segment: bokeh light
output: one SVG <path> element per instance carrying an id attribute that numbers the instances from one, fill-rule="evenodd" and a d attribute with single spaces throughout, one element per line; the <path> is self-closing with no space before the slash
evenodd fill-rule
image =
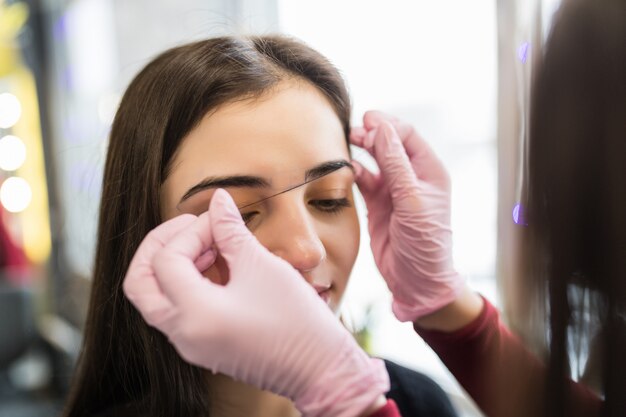
<path id="1" fill-rule="evenodd" d="M 20 168 L 23 164 L 26 158 L 26 147 L 23 141 L 17 137 L 12 135 L 8 135 L 0 138 L 0 169 L 7 171 L 14 171 Z"/>
<path id="2" fill-rule="evenodd" d="M 526 217 L 525 211 L 523 205 L 520 203 L 518 203 L 514 206 L 512 214 L 514 222 L 518 225 L 523 226 L 527 226 Z"/>
<path id="3" fill-rule="evenodd" d="M 16 96 L 12 94 L 8 93 L 2 93 L 0 96 L 0 128 L 9 128 L 16 124 L 20 117 L 22 111 L 20 102 Z"/>
<path id="4" fill-rule="evenodd" d="M 32 194 L 31 187 L 25 179 L 18 177 L 10 177 L 4 181 L 0 187 L 0 202 L 8 212 L 17 213 L 25 210 L 29 205 L 32 199 Z"/>
<path id="5" fill-rule="evenodd" d="M 530 52 L 530 44 L 527 42 L 523 42 L 519 47 L 517 53 L 518 51 L 518 58 L 519 58 L 521 62 L 525 64 L 528 58 L 528 56 Z"/>

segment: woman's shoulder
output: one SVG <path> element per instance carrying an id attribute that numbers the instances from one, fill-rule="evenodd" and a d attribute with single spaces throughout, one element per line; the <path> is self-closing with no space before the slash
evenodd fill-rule
<path id="1" fill-rule="evenodd" d="M 387 398 L 393 399 L 396 403 L 403 417 L 419 417 L 423 416 L 436 417 L 456 417 L 457 414 L 447 395 L 437 383 L 427 376 L 414 370 L 407 368 L 388 360 L 384 360 L 390 379 L 390 390 L 387 394 Z"/>

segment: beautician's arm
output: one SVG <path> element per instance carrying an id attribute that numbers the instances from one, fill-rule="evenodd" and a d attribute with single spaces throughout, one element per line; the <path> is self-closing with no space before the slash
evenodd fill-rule
<path id="1" fill-rule="evenodd" d="M 488 417 L 521 417 L 541 415 L 544 411 L 543 406 L 550 398 L 546 396 L 546 368 L 500 320 L 498 312 L 486 299 L 482 299 L 483 307 L 476 318 L 464 326 L 454 329 L 450 325 L 465 314 L 455 314 L 454 307 L 428 318 L 432 327 L 428 329 L 422 327 L 416 322 L 414 326 L 416 331 L 438 355 L 446 366 Z M 583 385 L 570 381 L 567 386 L 569 403 L 569 408 L 565 414 L 570 417 L 595 417 L 600 415 L 602 401 Z M 447 331 L 441 327 L 451 329 Z"/>
<path id="2" fill-rule="evenodd" d="M 415 329 L 434 350 L 486 414 L 491 417 L 539 415 L 543 410 L 537 407 L 544 402 L 545 368 L 500 321 L 495 308 L 466 286 L 465 281 L 455 270 L 452 259 L 452 233 L 450 227 L 450 181 L 445 168 L 428 145 L 411 126 L 391 116 L 378 112 L 366 112 L 363 127 L 353 129 L 350 138 L 352 143 L 365 149 L 374 157 L 381 171 L 376 175 L 354 162 L 358 185 L 368 208 L 368 224 L 374 258 L 393 295 L 393 312 L 399 320 L 413 322 Z M 570 416 L 599 416 L 600 401 L 583 387 L 572 383 L 572 408 Z"/>

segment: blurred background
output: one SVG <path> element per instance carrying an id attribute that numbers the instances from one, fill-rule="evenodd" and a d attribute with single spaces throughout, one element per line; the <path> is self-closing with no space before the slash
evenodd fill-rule
<path id="1" fill-rule="evenodd" d="M 559 0 L 403 1 L 322 0 L 310 1 L 266 0 L 0 0 L 0 417 L 58 416 L 78 353 L 89 294 L 101 182 L 110 125 L 120 98 L 130 80 L 155 54 L 176 45 L 220 34 L 281 32 L 296 36 L 324 54 L 340 69 L 348 83 L 354 103 L 353 123 L 358 125 L 365 109 L 381 109 L 411 122 L 434 147 L 450 171 L 453 183 L 453 223 L 456 265 L 474 287 L 497 304 L 509 325 L 524 337 L 527 324 L 515 320 L 519 303 L 513 282 L 518 197 L 521 191 L 526 113 L 533 61 L 539 60 L 542 43 Z M 437 381 L 450 395 L 462 416 L 480 415 L 432 351 L 415 335 L 410 325 L 397 324 L 390 312 L 390 296 L 369 252 L 369 238 L 364 232 L 361 250 L 344 305 L 344 317 L 372 353 L 422 371 Z M 366 158 L 356 151 L 356 159 Z"/>

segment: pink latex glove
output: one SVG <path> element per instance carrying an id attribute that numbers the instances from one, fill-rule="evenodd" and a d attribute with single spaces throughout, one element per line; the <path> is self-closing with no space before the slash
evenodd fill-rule
<path id="1" fill-rule="evenodd" d="M 150 232 L 139 247 L 131 263 L 123 284 L 125 294 L 138 309 L 148 323 L 166 334 L 181 356 L 188 362 L 292 399 L 304 416 L 357 416 L 389 389 L 388 375 L 382 361 L 367 356 L 314 290 L 290 264 L 269 252 L 246 228 L 234 203 L 226 191 L 218 189 L 214 194 L 208 211 L 200 216 L 182 215 L 164 223 Z M 220 286 L 203 277 L 200 272 L 215 260 L 214 246 L 229 266 L 230 279 L 226 286 Z"/>
<path id="2" fill-rule="evenodd" d="M 383 113 L 372 111 L 364 114 L 364 127 L 353 128 L 349 139 L 353 144 L 366 149 L 375 159 L 380 169 L 380 174 L 373 174 L 358 163 L 354 163 L 357 175 L 357 184 L 365 200 L 368 211 L 368 225 L 374 258 L 393 295 L 392 310 L 400 321 L 414 321 L 441 308 L 455 300 L 464 287 L 464 280 L 454 269 L 452 257 L 452 234 L 450 226 L 450 181 L 446 170 L 428 145 L 411 126 Z"/>

